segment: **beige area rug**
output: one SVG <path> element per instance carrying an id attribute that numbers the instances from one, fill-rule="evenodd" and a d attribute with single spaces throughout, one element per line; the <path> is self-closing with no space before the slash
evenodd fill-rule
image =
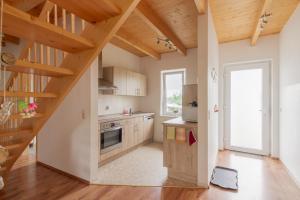
<path id="1" fill-rule="evenodd" d="M 98 175 L 97 179 L 96 184 L 115 185 L 122 185 L 145 186 L 163 186 L 167 179 L 167 168 L 163 167 L 163 155 L 162 144 L 158 143 L 151 143 L 151 144 L 140 147 L 133 151 L 103 166 L 98 169 Z"/>

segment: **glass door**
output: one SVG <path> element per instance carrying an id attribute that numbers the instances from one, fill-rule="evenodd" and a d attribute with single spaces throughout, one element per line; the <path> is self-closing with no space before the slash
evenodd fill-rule
<path id="1" fill-rule="evenodd" d="M 257 63 L 234 65 L 228 66 L 225 70 L 225 75 L 226 79 L 225 86 L 225 146 L 227 149 L 263 155 L 269 155 L 269 149 L 270 136 L 269 132 L 270 110 L 269 96 L 270 98 L 269 77 L 269 62 L 261 62 Z"/>

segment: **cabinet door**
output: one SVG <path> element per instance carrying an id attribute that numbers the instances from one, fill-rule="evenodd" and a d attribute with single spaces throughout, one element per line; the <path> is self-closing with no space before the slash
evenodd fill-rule
<path id="1" fill-rule="evenodd" d="M 136 144 L 139 144 L 143 142 L 144 141 L 143 126 L 143 117 L 138 117 L 134 119 L 135 125 L 135 132 L 136 140 Z"/>
<path id="2" fill-rule="evenodd" d="M 144 119 L 143 128 L 144 137 L 144 141 L 151 139 L 153 139 L 154 129 L 154 119 L 152 117 L 148 117 Z"/>
<path id="3" fill-rule="evenodd" d="M 113 82 L 116 87 L 117 85 L 117 89 L 115 91 L 115 95 L 126 95 L 127 91 L 127 77 L 126 70 L 125 70 L 118 68 L 114 68 L 113 77 L 114 75 L 114 80 Z"/>
<path id="4" fill-rule="evenodd" d="M 124 130 L 125 132 L 124 143 L 125 149 L 128 149 L 132 147 L 136 144 L 136 138 L 134 128 L 134 121 L 133 119 L 129 119 L 127 120 L 126 121 Z"/>
<path id="5" fill-rule="evenodd" d="M 128 71 L 126 72 L 127 82 L 127 95 L 135 96 L 136 94 L 135 78 L 135 73 L 130 71 Z"/>
<path id="6" fill-rule="evenodd" d="M 139 96 L 146 96 L 147 84 L 146 76 L 141 74 L 139 77 Z"/>

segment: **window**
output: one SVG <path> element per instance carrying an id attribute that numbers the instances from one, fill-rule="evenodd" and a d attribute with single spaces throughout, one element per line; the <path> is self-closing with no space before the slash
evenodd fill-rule
<path id="1" fill-rule="evenodd" d="M 180 116 L 182 112 L 182 86 L 184 85 L 185 73 L 185 69 L 181 69 L 177 70 L 173 70 L 163 71 L 161 73 L 162 86 L 161 99 L 161 114 L 167 116 Z"/>

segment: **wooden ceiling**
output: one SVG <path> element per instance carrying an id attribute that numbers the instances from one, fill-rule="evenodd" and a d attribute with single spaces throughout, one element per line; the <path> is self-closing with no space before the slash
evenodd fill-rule
<path id="1" fill-rule="evenodd" d="M 274 1 L 266 0 L 210 0 L 211 9 L 218 37 L 220 43 L 228 42 L 245 39 L 250 39 L 253 35 L 258 22 L 258 18 L 259 18 L 265 2 L 269 2 L 270 6 L 267 10 L 267 12 L 271 12 L 272 14 L 268 23 L 265 27 L 261 34 L 262 35 L 267 35 L 279 33 L 297 6 L 300 0 L 272 0 Z"/>
<path id="2" fill-rule="evenodd" d="M 197 15 L 205 12 L 205 0 L 142 0 L 137 8 L 110 42 L 138 56 L 150 56 L 156 59 L 160 59 L 160 54 L 168 52 L 177 51 L 185 56 L 187 48 L 197 48 Z M 259 36 L 279 33 L 299 3 L 300 0 L 207 0 L 209 1 L 219 42 L 222 43 L 245 39 L 251 39 L 251 44 L 254 45 L 259 41 Z M 32 6 L 44 1 L 42 0 L 4 0 L 23 10 L 28 10 L 33 8 Z M 272 16 L 269 18 L 268 23 L 262 31 L 260 28 L 259 18 L 266 12 L 271 12 Z M 157 44 L 157 37 L 164 39 L 168 38 L 178 49 L 171 49 L 165 47 L 163 43 Z M 87 21 L 92 21 L 97 17 L 95 8 L 93 12 L 86 16 Z M 107 11 L 108 15 L 113 15 L 118 13 L 118 8 L 113 8 Z M 75 10 L 83 15 L 87 10 Z M 69 9 L 74 10 L 80 6 L 75 6 Z M 59 3 L 59 0 L 50 0 Z M 100 18 L 105 18 L 105 14 Z M 111 0 L 105 0 L 106 3 Z"/>

